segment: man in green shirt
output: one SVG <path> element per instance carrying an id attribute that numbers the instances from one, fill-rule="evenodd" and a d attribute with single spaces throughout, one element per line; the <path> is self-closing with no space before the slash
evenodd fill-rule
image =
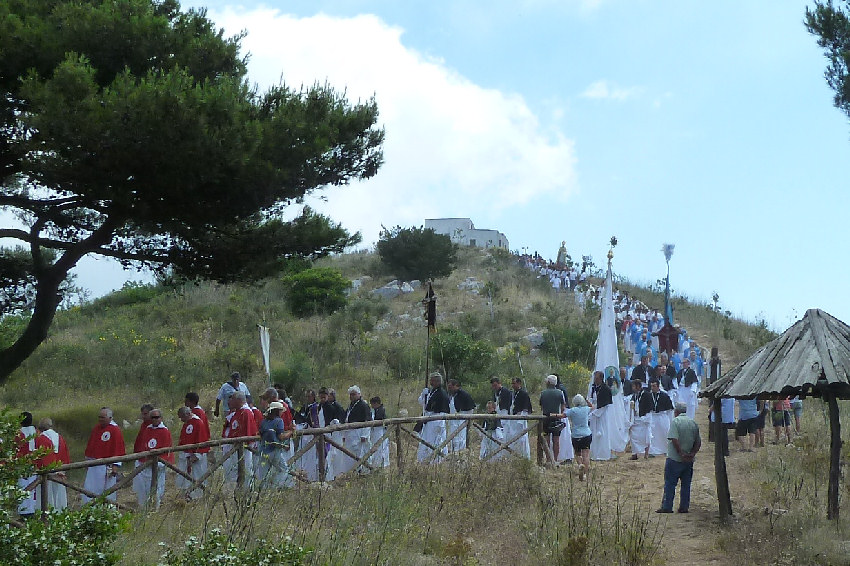
<path id="1" fill-rule="evenodd" d="M 655 512 L 660 513 L 672 513 L 676 484 L 681 480 L 680 503 L 678 513 L 688 513 L 690 498 L 690 490 L 693 473 L 693 464 L 696 453 L 701 449 L 701 441 L 698 424 L 686 415 L 687 405 L 681 402 L 675 404 L 674 417 L 667 436 L 668 440 L 667 457 L 665 464 L 664 480 L 665 480 L 662 506 Z"/>

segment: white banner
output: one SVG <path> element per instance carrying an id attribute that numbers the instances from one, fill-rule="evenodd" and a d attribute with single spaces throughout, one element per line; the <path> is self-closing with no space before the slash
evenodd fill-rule
<path id="1" fill-rule="evenodd" d="M 267 327 L 258 324 L 260 339 L 260 343 L 262 351 L 264 365 L 266 373 L 270 376 L 270 335 Z"/>

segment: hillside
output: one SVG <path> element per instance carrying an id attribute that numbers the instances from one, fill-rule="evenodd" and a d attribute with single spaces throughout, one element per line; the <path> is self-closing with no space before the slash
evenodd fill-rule
<path id="1" fill-rule="evenodd" d="M 580 484 L 572 466 L 541 470 L 525 460 L 481 464 L 473 451 L 446 466 L 411 467 L 325 485 L 301 484 L 286 493 L 257 493 L 243 500 L 217 483 L 203 500 L 189 505 L 170 496 L 159 514 L 137 514 L 116 545 L 126 564 L 155 564 L 160 552 L 157 541 L 174 546 L 217 525 L 248 546 L 259 536 L 275 540 L 285 535 L 314 550 L 309 564 L 506 564 L 543 560 L 555 564 L 618 563 L 738 564 L 742 558 L 761 560 L 760 548 L 783 547 L 769 563 L 834 563 L 847 522 L 824 522 L 826 458 L 821 402 L 809 400 L 803 430 L 792 447 L 770 445 L 751 454 L 734 451 L 728 462 L 736 517 L 730 529 L 716 524 L 711 444 L 706 443 L 695 468 L 693 513 L 685 518 L 656 516 L 664 460 L 594 462 L 590 482 Z M 130 427 L 124 439 L 132 443 L 140 403 L 159 404 L 173 433 L 179 430 L 174 413 L 187 389 L 200 391 L 203 405 L 211 407 L 217 388 L 231 371 L 239 370 L 255 393 L 265 387 L 256 324 L 264 322 L 271 332 L 272 378 L 297 397 L 305 387 L 360 385 L 366 396 L 381 395 L 389 416 L 419 412 L 416 400 L 425 376 L 425 345 L 420 288 L 385 300 L 372 293 L 393 280 L 372 254 L 331 257 L 320 262 L 359 282 L 346 308 L 330 316 L 292 317 L 287 307 L 285 285 L 277 278 L 255 285 L 130 286 L 102 299 L 60 312 L 49 339 L 0 391 L 2 405 L 53 417 L 78 461 L 97 409 L 107 403 L 115 408 L 117 421 Z M 524 375 L 534 400 L 544 375 L 555 370 L 565 377 L 569 391 L 586 391 L 593 355 L 598 309 L 581 310 L 570 293 L 557 294 L 509 255 L 463 248 L 457 271 L 434 285 L 438 298 L 438 360 L 452 369 L 479 404 L 491 396 L 486 377 Z M 771 336 L 769 332 L 677 298 L 676 318 L 705 348 L 718 344 L 727 370 Z M 655 309 L 664 305 L 660 294 L 624 283 L 618 287 Z M 704 403 L 697 414 L 701 428 L 707 420 Z M 413 461 L 413 445 L 405 447 L 407 462 Z M 457 364 L 458 352 L 476 352 Z M 803 524 L 813 535 L 799 536 Z M 792 535 L 798 544 L 785 551 Z M 493 293 L 492 310 L 484 289 Z"/>
<path id="2" fill-rule="evenodd" d="M 359 284 L 345 309 L 329 316 L 293 317 L 286 304 L 286 288 L 278 277 L 251 286 L 204 283 L 175 286 L 130 285 L 106 297 L 59 312 L 48 339 L 0 390 L 0 403 L 17 409 L 50 414 L 75 446 L 84 441 L 99 406 L 112 405 L 118 421 L 135 422 L 141 404 L 149 401 L 173 414 L 187 390 L 199 391 L 204 406 L 212 407 L 216 390 L 232 371 L 239 371 L 253 392 L 268 384 L 261 361 L 257 324 L 264 323 L 270 330 L 272 382 L 281 383 L 296 397 L 307 387 L 329 386 L 341 390 L 358 383 L 367 395 L 381 395 L 391 416 L 400 410 L 417 411 L 416 398 L 424 381 L 426 335 L 422 318 L 421 289 L 389 299 L 375 298 L 373 291 L 394 280 L 374 254 L 358 253 L 326 258 L 319 265 L 334 267 Z M 458 377 L 480 405 L 491 396 L 486 377 L 526 375 L 531 394 L 540 390 L 542 377 L 551 372 L 561 373 L 571 391 L 584 392 L 589 375 L 597 329 L 598 311 L 591 305 L 586 312 L 576 306 L 572 293 L 554 293 L 547 283 L 517 265 L 513 256 L 464 247 L 457 270 L 449 277 L 435 282 L 439 326 L 446 346 L 434 341 L 436 361 L 449 368 L 450 377 Z M 676 303 L 676 319 L 705 345 L 719 344 L 726 363 L 736 362 L 766 338 L 757 329 L 679 299 Z M 655 309 L 663 307 L 663 295 L 624 284 L 622 288 Z M 459 375 L 453 375 L 451 361 L 471 348 L 482 355 L 461 365 Z M 494 294 L 491 311 L 484 285 Z M 538 349 L 527 338 L 544 341 Z"/>

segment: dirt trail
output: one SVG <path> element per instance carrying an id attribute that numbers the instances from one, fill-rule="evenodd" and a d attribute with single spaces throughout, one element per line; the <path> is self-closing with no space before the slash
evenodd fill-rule
<path id="1" fill-rule="evenodd" d="M 687 565 L 735 565 L 739 563 L 736 557 L 727 555 L 719 548 L 718 539 L 722 534 L 719 524 L 714 472 L 714 444 L 708 441 L 707 406 L 704 400 L 698 408 L 696 421 L 700 426 L 703 446 L 695 462 L 691 493 L 691 502 L 688 514 L 661 514 L 662 547 L 657 556 L 659 563 Z M 613 461 L 592 463 L 595 480 L 604 482 L 606 489 L 615 489 L 629 484 L 628 477 L 637 492 L 643 495 L 640 499 L 642 509 L 651 514 L 660 506 L 663 489 L 664 457 L 660 456 L 650 459 L 629 460 L 630 454 L 623 454 Z M 749 467 L 747 463 L 755 453 L 741 453 L 733 442 L 730 446 L 731 455 L 726 459 L 733 502 L 733 510 L 738 511 L 735 500 L 739 501 L 750 492 L 745 472 Z M 677 486 L 674 508 L 678 508 L 679 490 Z"/>

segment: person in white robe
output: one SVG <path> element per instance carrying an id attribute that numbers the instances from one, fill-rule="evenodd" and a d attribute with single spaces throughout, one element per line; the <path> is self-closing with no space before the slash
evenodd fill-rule
<path id="1" fill-rule="evenodd" d="M 307 432 L 312 428 L 320 428 L 325 426 L 324 414 L 316 398 L 315 390 L 310 389 L 305 392 L 305 403 L 295 417 L 296 427 L 298 440 L 297 445 L 298 450 L 310 443 L 315 436 Z M 314 482 L 319 480 L 318 457 L 318 450 L 326 450 L 322 443 L 316 443 L 295 462 L 296 469 L 303 473 L 308 481 Z"/>
<path id="2" fill-rule="evenodd" d="M 423 409 L 423 416 L 433 416 L 449 413 L 449 398 L 442 386 L 443 378 L 441 372 L 433 372 L 429 377 L 430 388 L 424 388 L 418 400 Z M 435 448 L 443 444 L 446 438 L 446 420 L 436 420 L 424 423 L 420 433 L 422 439 Z M 434 451 L 423 443 L 419 443 L 417 451 L 417 462 L 424 462 L 430 458 Z M 447 450 L 444 446 L 430 462 L 439 463 L 447 454 Z"/>
<path id="3" fill-rule="evenodd" d="M 192 500 L 200 498 L 205 491 L 200 486 L 189 492 L 190 486 L 206 474 L 208 467 L 207 454 L 210 448 L 197 450 L 187 450 L 175 453 L 178 468 L 193 479 L 188 478 L 179 474 L 175 474 L 175 484 L 179 491 L 185 495 L 187 499 Z M 199 416 L 194 413 L 188 406 L 178 408 L 178 417 L 183 423 L 178 445 L 196 444 L 209 441 L 210 439 L 208 432 Z"/>
<path id="4" fill-rule="evenodd" d="M 380 441 L 380 445 L 369 459 L 369 463 L 375 467 L 388 467 L 390 458 L 389 445 L 389 438 L 382 438 L 386 431 L 386 426 L 375 426 L 370 429 L 370 444 L 373 446 Z M 370 399 L 371 415 L 371 420 L 376 421 L 382 421 L 386 419 L 386 412 L 380 397 L 375 396 Z"/>
<path id="5" fill-rule="evenodd" d="M 345 448 L 357 457 L 357 461 L 346 454 L 340 453 L 339 466 L 335 474 L 340 475 L 354 469 L 357 463 L 364 457 L 371 447 L 369 427 L 345 430 L 343 434 Z M 359 386 L 355 385 L 348 389 L 350 405 L 345 414 L 345 424 L 369 422 L 371 415 L 371 409 L 363 398 Z M 368 468 L 364 466 L 359 466 L 357 472 L 362 473 L 368 472 Z"/>
<path id="6" fill-rule="evenodd" d="M 661 388 L 658 380 L 654 379 L 650 383 L 650 399 L 652 403 L 651 422 L 651 439 L 649 453 L 651 455 L 666 455 L 668 446 L 667 435 L 674 416 L 674 404 L 670 396 Z"/>
<path id="7" fill-rule="evenodd" d="M 54 454 L 52 459 L 60 465 L 70 463 L 67 447 L 63 438 L 53 428 L 53 423 L 51 418 L 43 418 L 40 422 L 38 428 L 41 434 L 49 439 L 53 447 Z M 48 488 L 48 506 L 56 511 L 61 511 L 67 507 L 67 490 L 65 486 L 54 481 L 49 481 Z M 49 476 L 56 475 L 62 479 L 66 479 L 66 475 L 63 471 Z"/>
<path id="8" fill-rule="evenodd" d="M 638 380 L 632 381 L 633 387 L 631 406 L 631 416 L 630 437 L 632 449 L 631 460 L 638 460 L 641 453 L 645 458 L 649 458 L 651 438 L 651 417 L 652 407 L 649 392 L 643 388 L 643 384 Z"/>
<path id="9" fill-rule="evenodd" d="M 508 453 L 503 450 L 491 458 L 490 455 L 495 453 L 499 448 L 497 442 L 501 443 L 505 441 L 504 431 L 494 401 L 489 401 L 486 405 L 486 412 L 495 416 L 491 419 L 484 420 L 483 428 L 493 439 L 481 432 L 481 444 L 479 454 L 481 461 L 489 459 L 493 461 L 504 459 Z"/>
<path id="10" fill-rule="evenodd" d="M 19 439 L 24 445 L 23 451 L 28 454 L 35 451 L 35 439 L 38 433 L 37 429 L 33 424 L 33 418 L 31 413 L 27 412 L 22 412 L 22 424 L 19 435 Z M 28 491 L 27 496 L 18 506 L 18 513 L 22 516 L 29 516 L 34 514 L 37 510 L 36 501 L 36 489 Z M 31 483 L 37 479 L 37 474 L 26 477 L 19 478 L 17 482 L 18 486 L 22 489 L 27 488 Z"/>
<path id="11" fill-rule="evenodd" d="M 510 410 L 510 414 L 524 416 L 531 414 L 532 410 L 531 400 L 529 394 L 523 387 L 523 382 L 521 378 L 513 378 L 512 383 L 513 395 Z M 531 459 L 529 438 L 527 433 L 526 433 L 510 444 L 510 448 L 514 451 L 514 454 L 527 459 Z M 527 420 L 509 420 L 504 422 L 505 433 L 508 440 L 519 434 L 529 426 Z"/>
<path id="12" fill-rule="evenodd" d="M 678 401 L 686 404 L 688 417 L 694 420 L 698 400 L 699 384 L 698 379 L 694 371 L 690 366 L 690 362 L 687 358 L 682 361 L 682 370 L 677 374 L 678 384 Z"/>
<path id="13" fill-rule="evenodd" d="M 472 414 L 475 408 L 475 404 L 468 392 L 462 389 L 458 380 L 450 378 L 447 382 L 447 388 L 449 396 L 449 412 L 452 414 Z M 461 431 L 453 437 L 450 443 L 450 451 L 454 453 L 460 452 L 466 448 L 467 435 L 467 431 Z M 447 434 L 449 435 L 469 421 L 455 420 L 449 420 L 447 423 Z"/>
<path id="14" fill-rule="evenodd" d="M 592 441 L 590 449 L 591 460 L 609 460 L 613 457 L 611 445 L 612 437 L 609 410 L 613 401 L 611 391 L 604 382 L 604 375 L 602 371 L 594 371 L 594 380 L 589 389 L 588 398 L 594 408 L 590 413 L 589 423 L 592 435 Z"/>

